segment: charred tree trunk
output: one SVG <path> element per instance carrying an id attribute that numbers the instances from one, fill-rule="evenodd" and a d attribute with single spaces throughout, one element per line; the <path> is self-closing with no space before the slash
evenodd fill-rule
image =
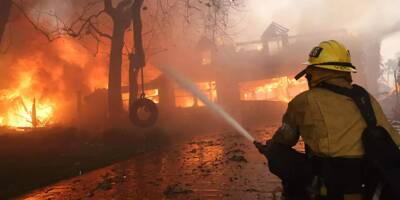
<path id="1" fill-rule="evenodd" d="M 109 89 L 108 96 L 108 101 L 109 116 L 112 124 L 116 124 L 120 119 L 123 109 L 122 103 L 121 88 L 121 74 L 122 54 L 122 50 L 124 42 L 124 36 L 125 30 L 118 22 L 114 22 L 114 27 L 112 39 L 110 56 L 109 65 L 109 70 L 108 91 Z"/>
<path id="2" fill-rule="evenodd" d="M 3 35 L 5 31 L 7 22 L 9 17 L 12 3 L 12 0 L 1 0 L 0 3 L 0 43 L 1 43 Z"/>
<path id="3" fill-rule="evenodd" d="M 108 93 L 108 106 L 109 118 L 112 126 L 117 126 L 120 122 L 122 117 L 123 109 L 121 91 L 121 73 L 122 57 L 122 53 L 124 42 L 124 38 L 125 32 L 129 26 L 131 17 L 132 16 L 130 8 L 131 0 L 123 0 L 114 8 L 111 0 L 104 0 L 104 4 L 106 13 L 111 16 L 113 23 L 113 34 L 111 40 L 111 48 L 109 64 L 109 70 Z"/>
<path id="4" fill-rule="evenodd" d="M 132 104 L 137 99 L 138 95 L 138 80 L 139 70 L 145 66 L 145 54 L 143 44 L 142 31 L 142 27 L 141 10 L 144 0 L 136 0 L 132 6 L 132 15 L 133 31 L 134 53 L 131 58 L 131 63 L 129 71 L 129 108 L 131 108 Z"/>

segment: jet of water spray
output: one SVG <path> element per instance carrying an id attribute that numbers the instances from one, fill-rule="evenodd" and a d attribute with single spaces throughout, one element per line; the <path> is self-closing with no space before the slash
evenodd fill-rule
<path id="1" fill-rule="evenodd" d="M 255 140 L 235 119 L 226 112 L 218 105 L 208 99 L 206 95 L 202 92 L 190 81 L 185 78 L 180 74 L 172 68 L 163 66 L 159 66 L 159 69 L 163 71 L 166 75 L 171 77 L 175 79 L 179 85 L 180 85 L 185 89 L 189 91 L 195 96 L 199 99 L 208 107 L 223 118 L 226 122 L 238 131 L 239 133 L 252 142 L 256 141 Z"/>

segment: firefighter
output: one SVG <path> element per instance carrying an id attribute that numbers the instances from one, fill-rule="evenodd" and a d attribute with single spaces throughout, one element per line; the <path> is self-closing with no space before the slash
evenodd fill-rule
<path id="1" fill-rule="evenodd" d="M 360 111 L 351 98 L 336 93 L 320 87 L 324 83 L 345 88 L 352 88 L 352 74 L 357 69 L 352 65 L 350 53 L 344 45 L 334 40 L 322 42 L 310 52 L 306 68 L 297 75 L 296 80 L 305 75 L 310 89 L 298 95 L 289 103 L 286 112 L 283 117 L 282 124 L 271 139 L 264 144 L 255 142 L 256 148 L 268 158 L 270 171 L 281 178 L 285 193 L 286 199 L 307 199 L 358 200 L 365 199 L 365 176 L 364 151 L 361 137 L 366 125 Z M 400 144 L 400 136 L 386 118 L 378 102 L 370 95 L 372 107 L 375 112 L 377 124 L 387 130 L 393 141 L 398 145 Z M 291 148 L 298 142 L 300 137 L 304 140 L 306 148 L 305 153 L 300 153 Z"/>

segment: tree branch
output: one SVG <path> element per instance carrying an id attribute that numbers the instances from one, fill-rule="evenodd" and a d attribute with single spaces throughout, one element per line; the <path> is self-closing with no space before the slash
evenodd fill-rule
<path id="1" fill-rule="evenodd" d="M 112 36 L 101 31 L 94 25 L 90 22 L 89 23 L 89 27 L 93 29 L 99 36 L 107 38 L 111 40 L 112 38 Z"/>
<path id="2" fill-rule="evenodd" d="M 112 3 L 112 1 L 110 0 L 104 0 L 104 6 L 105 12 L 111 16 L 112 17 L 114 17 L 115 13 L 115 8 L 113 8 Z"/>
<path id="3" fill-rule="evenodd" d="M 69 35 L 72 37 L 79 37 L 84 29 L 88 27 L 94 30 L 99 36 L 107 38 L 111 40 L 112 38 L 112 36 L 99 30 L 93 23 L 92 20 L 93 19 L 100 17 L 103 13 L 107 13 L 108 14 L 106 10 L 102 10 L 97 13 L 88 17 L 89 18 L 83 18 L 84 12 L 75 22 L 74 21 L 70 27 L 63 28 L 67 33 Z M 79 28 L 78 31 L 74 31 L 74 29 L 73 27 L 79 22 L 83 22 Z"/>
<path id="4" fill-rule="evenodd" d="M 31 19 L 23 8 L 22 6 L 15 2 L 12 2 L 13 6 L 17 8 L 31 25 L 35 28 L 34 29 L 41 33 L 42 35 L 46 37 L 48 41 L 53 41 L 57 39 L 61 38 L 61 36 L 57 31 L 49 32 L 46 31 L 40 27 Z M 54 35 L 50 33 L 56 33 L 55 36 L 51 36 Z M 57 18 L 56 20 L 58 20 Z"/>

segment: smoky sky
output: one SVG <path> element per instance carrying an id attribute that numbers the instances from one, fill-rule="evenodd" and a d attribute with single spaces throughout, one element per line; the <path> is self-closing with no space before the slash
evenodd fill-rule
<path id="1" fill-rule="evenodd" d="M 9 89 L 18 86 L 21 74 L 29 71 L 33 80 L 32 87 L 39 94 L 32 94 L 26 91 L 29 98 L 53 98 L 73 102 L 77 91 L 83 91 L 85 95 L 100 87 L 106 87 L 109 49 L 109 43 L 102 43 L 99 56 L 93 57 L 94 48 L 87 49 L 83 46 L 91 42 L 85 42 L 81 45 L 79 40 L 69 38 L 50 43 L 19 14 L 14 10 L 6 39 L 12 41 L 8 52 L 0 56 L 0 89 Z M 400 29 L 400 0 L 258 0 L 242 0 L 245 4 L 242 8 L 231 13 L 231 19 L 228 31 L 233 40 L 237 42 L 252 40 L 257 40 L 270 23 L 274 21 L 290 29 L 289 35 L 320 32 L 332 30 L 345 30 L 352 35 L 364 38 L 383 38 Z M 156 19 L 151 15 L 159 11 L 151 9 L 153 0 L 144 0 L 150 8 L 142 13 L 146 32 L 152 31 L 164 37 L 159 39 L 151 34 L 145 34 L 145 47 L 154 52 L 164 52 L 165 46 L 168 52 L 177 41 L 194 44 L 197 39 L 194 34 L 202 35 L 202 31 L 197 26 L 194 31 L 183 30 L 188 26 L 181 26 L 180 21 Z M 35 1 L 25 1 L 33 20 L 38 16 L 38 10 L 44 10 L 55 14 L 67 23 L 76 18 L 82 10 L 82 6 L 94 0 L 39 0 Z M 55 20 L 43 18 L 42 24 L 50 27 L 56 25 Z M 170 12 L 180 17 L 184 14 L 181 8 L 176 8 L 178 12 Z M 110 32 L 112 24 L 106 24 L 101 29 Z M 126 55 L 124 55 L 123 72 L 127 70 Z M 103 4 L 99 3 L 93 12 L 102 8 Z M 165 29 L 152 30 L 153 26 L 158 27 L 164 26 Z M 128 40 L 126 49 L 130 49 L 132 45 Z M 128 30 L 127 37 L 131 37 L 132 32 Z M 127 76 L 123 80 L 126 84 Z M 167 35 L 166 30 L 172 33 Z"/>
<path id="2" fill-rule="evenodd" d="M 399 12 L 400 0 L 282 0 L 278 1 L 274 0 L 247 0 L 246 12 L 239 17 L 242 22 L 240 29 L 245 31 L 241 31 L 237 38 L 240 40 L 245 40 L 258 38 L 269 23 L 273 21 L 291 29 L 292 34 L 344 29 L 353 34 L 358 34 L 379 35 L 396 25 L 399 27 L 400 17 Z"/>

